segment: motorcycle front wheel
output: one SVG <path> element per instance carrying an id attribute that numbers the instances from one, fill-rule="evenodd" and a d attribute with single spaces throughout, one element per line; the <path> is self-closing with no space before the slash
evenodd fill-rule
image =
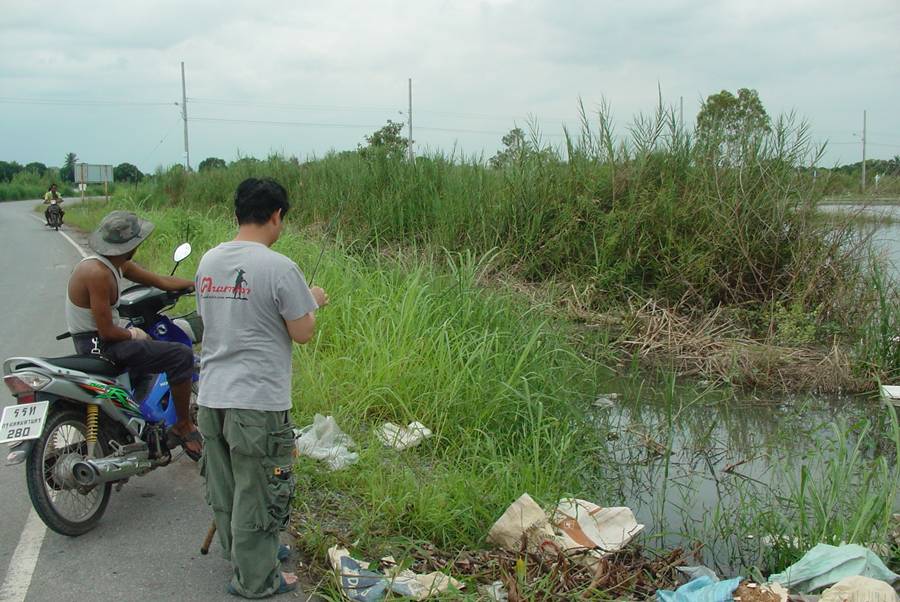
<path id="1" fill-rule="evenodd" d="M 55 532 L 69 536 L 78 536 L 92 529 L 103 515 L 109 501 L 112 485 L 108 483 L 87 487 L 79 486 L 72 475 L 72 464 L 87 455 L 85 412 L 71 409 L 55 411 L 51 408 L 42 435 L 36 440 L 26 461 L 26 478 L 29 495 L 35 510 L 46 525 Z M 102 434 L 97 438 L 101 456 L 108 454 L 106 438 Z"/>

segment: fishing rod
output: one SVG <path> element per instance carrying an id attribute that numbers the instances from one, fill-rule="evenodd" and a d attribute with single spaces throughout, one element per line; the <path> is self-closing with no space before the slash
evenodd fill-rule
<path id="1" fill-rule="evenodd" d="M 308 282 L 308 285 L 312 285 L 314 279 L 324 253 L 329 235 L 331 234 L 342 212 L 343 208 L 346 203 L 347 197 L 344 197 L 336 213 L 332 218 L 326 230 L 323 234 L 323 238 L 320 247 L 320 252 L 317 259 Z"/>

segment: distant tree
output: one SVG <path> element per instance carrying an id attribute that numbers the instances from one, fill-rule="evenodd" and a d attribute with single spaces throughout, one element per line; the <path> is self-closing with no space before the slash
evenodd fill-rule
<path id="1" fill-rule="evenodd" d="M 900 176 L 900 155 L 895 155 L 893 158 L 887 161 L 887 173 L 891 175 L 895 175 Z"/>
<path id="2" fill-rule="evenodd" d="M 60 171 L 61 180 L 68 182 L 75 182 L 75 176 L 74 171 L 75 165 L 78 161 L 77 155 L 71 152 L 66 155 L 63 166 Z"/>
<path id="3" fill-rule="evenodd" d="M 48 169 L 46 165 L 40 162 L 32 162 L 25 165 L 25 171 L 28 171 L 42 177 L 47 173 Z"/>
<path id="4" fill-rule="evenodd" d="M 23 168 L 18 162 L 12 161 L 13 162 L 0 161 L 0 181 L 10 182 L 15 175 L 23 170 Z"/>
<path id="5" fill-rule="evenodd" d="M 501 140 L 504 148 L 496 153 L 489 161 L 490 165 L 495 168 L 499 168 L 517 161 L 521 159 L 527 151 L 528 147 L 524 131 L 517 127 L 510 130 L 510 132 L 503 136 Z"/>
<path id="6" fill-rule="evenodd" d="M 114 168 L 113 173 L 114 180 L 118 182 L 129 182 L 136 183 L 141 181 L 144 177 L 142 172 L 135 166 L 129 163 L 121 163 Z"/>
<path id="7" fill-rule="evenodd" d="M 740 88 L 736 96 L 726 90 L 709 96 L 703 104 L 697 117 L 696 130 L 698 144 L 709 153 L 714 154 L 728 163 L 736 163 L 771 130 L 769 117 L 755 89 Z"/>
<path id="8" fill-rule="evenodd" d="M 198 171 L 202 172 L 205 171 L 215 169 L 223 169 L 227 166 L 226 162 L 222 159 L 214 157 L 208 157 L 201 162 L 198 167 Z"/>
<path id="9" fill-rule="evenodd" d="M 408 151 L 409 139 L 401 135 L 404 125 L 403 123 L 395 122 L 389 119 L 386 125 L 373 133 L 364 137 L 368 145 L 364 147 L 360 146 L 360 153 L 365 156 L 375 153 L 382 153 L 390 159 L 395 160 L 401 160 L 407 155 Z"/>

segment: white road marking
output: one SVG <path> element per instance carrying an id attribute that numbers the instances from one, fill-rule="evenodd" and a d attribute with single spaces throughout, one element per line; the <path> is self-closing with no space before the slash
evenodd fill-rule
<path id="1" fill-rule="evenodd" d="M 10 561 L 6 577 L 0 589 L 0 601 L 7 602 L 21 602 L 25 600 L 36 567 L 42 543 L 47 529 L 32 507 L 26 520 L 21 536 Z"/>
<path id="2" fill-rule="evenodd" d="M 88 258 L 89 254 L 83 250 L 81 246 L 62 230 L 56 231 L 62 236 L 81 254 L 83 258 Z M 44 225 L 45 221 L 40 219 L 36 216 L 31 216 Z"/>

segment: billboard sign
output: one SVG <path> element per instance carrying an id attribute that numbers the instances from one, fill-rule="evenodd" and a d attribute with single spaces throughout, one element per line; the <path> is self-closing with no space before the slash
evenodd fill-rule
<path id="1" fill-rule="evenodd" d="M 77 163 L 74 167 L 74 182 L 78 184 L 101 183 L 111 183 L 114 181 L 113 174 L 113 165 L 98 165 L 83 163 Z"/>

